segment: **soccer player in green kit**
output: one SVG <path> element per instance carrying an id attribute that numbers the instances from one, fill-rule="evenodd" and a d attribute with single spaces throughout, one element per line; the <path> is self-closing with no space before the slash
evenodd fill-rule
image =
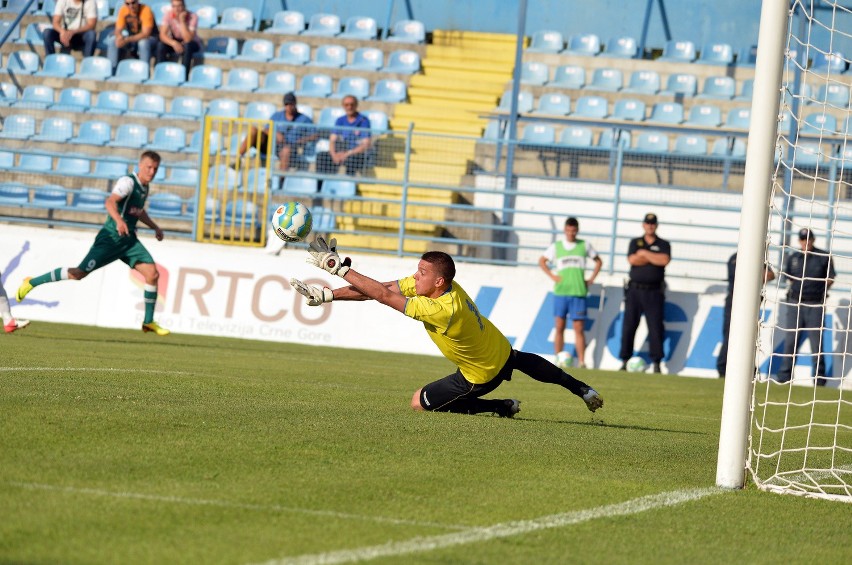
<path id="1" fill-rule="evenodd" d="M 329 244 L 319 236 L 311 245 L 308 262 L 342 278 L 351 285 L 333 290 L 309 285 L 292 278 L 290 284 L 307 298 L 308 305 L 316 306 L 336 300 L 356 301 L 373 299 L 423 323 L 427 333 L 445 357 L 457 366 L 456 372 L 418 389 L 412 397 L 411 406 L 414 410 L 442 411 L 467 414 L 494 413 L 502 417 L 512 417 L 520 410 L 519 401 L 514 399 L 484 399 L 480 397 L 494 390 L 504 381 L 510 380 L 515 368 L 541 382 L 560 385 L 581 398 L 592 412 L 603 406 L 603 399 L 593 388 L 569 375 L 555 365 L 535 354 L 514 350 L 505 336 L 479 311 L 470 297 L 454 279 L 455 267 L 453 259 L 446 253 L 434 251 L 423 254 L 414 275 L 396 281 L 381 283 L 353 270 L 349 258 L 341 262 L 333 238 Z"/>
<path id="2" fill-rule="evenodd" d="M 119 259 L 142 275 L 145 281 L 144 292 L 145 314 L 141 330 L 161 336 L 168 335 L 169 331 L 156 323 L 153 319 L 157 296 L 158 271 L 151 255 L 136 236 L 136 225 L 138 221 L 153 229 L 158 242 L 163 239 L 163 231 L 148 215 L 144 208 L 149 192 L 149 185 L 156 175 L 161 161 L 160 155 L 153 151 L 146 151 L 141 155 L 136 171 L 118 179 L 105 202 L 105 207 L 109 216 L 98 233 L 90 250 L 78 267 L 58 268 L 39 276 L 25 279 L 17 291 L 16 299 L 20 303 L 29 292 L 39 285 L 64 280 L 81 280 L 94 271 Z"/>

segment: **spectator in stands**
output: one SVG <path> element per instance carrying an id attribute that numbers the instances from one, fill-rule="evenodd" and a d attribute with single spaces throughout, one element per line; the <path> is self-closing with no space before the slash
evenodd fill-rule
<path id="1" fill-rule="evenodd" d="M 366 168 L 368 151 L 372 145 L 370 131 L 371 125 L 369 119 L 358 111 L 358 101 L 355 96 L 347 95 L 341 100 L 345 113 L 336 120 L 334 129 L 329 138 L 329 151 L 317 153 L 317 169 L 319 173 L 336 174 L 340 165 L 345 165 L 345 174 L 352 175 Z"/>
<path id="2" fill-rule="evenodd" d="M 92 272 L 119 259 L 144 277 L 144 317 L 141 329 L 145 332 L 153 332 L 160 336 L 169 335 L 169 331 L 153 320 L 158 291 L 159 272 L 153 258 L 137 237 L 136 226 L 139 221 L 154 230 L 156 239 L 160 242 L 164 236 L 163 231 L 148 215 L 144 208 L 150 189 L 150 184 L 156 175 L 161 161 L 160 155 L 153 151 L 144 151 L 140 157 L 136 171 L 117 179 L 110 194 L 104 202 L 108 216 L 87 255 L 77 267 L 55 269 L 36 277 L 25 279 L 18 289 L 16 297 L 19 303 L 38 285 L 66 280 L 82 280 Z"/>
<path id="3" fill-rule="evenodd" d="M 55 54 L 55 42 L 61 43 L 63 50 L 79 49 L 85 58 L 94 55 L 96 44 L 97 7 L 95 1 L 75 0 L 56 0 L 52 21 L 52 27 L 45 29 L 43 35 L 45 55 Z"/>
<path id="4" fill-rule="evenodd" d="M 107 55 L 115 72 L 120 58 L 131 56 L 149 63 L 155 51 L 158 33 L 154 14 L 150 7 L 137 0 L 124 0 L 123 4 L 119 10 L 115 26 L 114 35 L 107 39 Z"/>
<path id="5" fill-rule="evenodd" d="M 303 169 L 307 166 L 304 156 L 304 151 L 307 145 L 317 139 L 318 135 L 314 128 L 302 127 L 313 123 L 310 117 L 299 112 L 297 106 L 297 99 L 293 92 L 285 94 L 283 98 L 284 109 L 274 113 L 270 118 L 274 123 L 276 140 L 274 150 L 279 159 L 279 166 L 282 171 L 286 171 L 290 168 Z M 255 147 L 259 153 L 261 161 L 265 162 L 267 152 L 268 130 L 265 126 L 261 129 L 251 124 L 248 134 L 242 141 L 239 148 L 239 156 L 243 157 L 250 147 Z"/>
<path id="6" fill-rule="evenodd" d="M 29 325 L 29 320 L 17 319 L 12 316 L 6 292 L 1 283 L 0 285 L 0 315 L 3 321 L 5 333 L 11 333 L 17 330 L 22 329 Z M 2 273 L 0 273 L 0 277 L 2 277 Z"/>
<path id="7" fill-rule="evenodd" d="M 184 0 L 171 0 L 171 10 L 167 11 L 159 28 L 159 42 L 157 46 L 157 63 L 162 62 L 173 56 L 180 58 L 186 69 L 186 76 L 188 80 L 193 56 L 203 50 L 203 42 L 197 34 L 198 15 L 186 9 Z"/>
<path id="8" fill-rule="evenodd" d="M 725 302 L 724 318 L 723 323 L 723 338 L 721 347 L 717 359 L 717 369 L 720 378 L 725 378 L 726 374 L 727 358 L 730 327 L 732 311 L 732 304 L 735 276 L 737 253 L 735 252 L 729 259 L 727 264 L 728 276 L 728 290 Z M 769 281 L 775 279 L 775 273 L 769 265 L 764 262 L 762 279 L 764 284 Z"/>
<path id="9" fill-rule="evenodd" d="M 815 236 L 811 230 L 806 228 L 799 231 L 799 241 L 802 251 L 792 252 L 786 259 L 782 274 L 788 281 L 788 289 L 784 311 L 778 328 L 785 333 L 783 356 L 776 380 L 782 384 L 791 380 L 794 362 L 803 331 L 808 335 L 815 360 L 814 374 L 818 386 L 824 386 L 826 382 L 825 346 L 822 334 L 825 326 L 825 303 L 829 288 L 833 285 L 836 274 L 831 254 L 814 246 Z"/>
<path id="10" fill-rule="evenodd" d="M 635 334 L 643 313 L 648 327 L 650 354 L 654 373 L 660 373 L 663 354 L 665 287 L 664 275 L 665 269 L 671 259 L 670 243 L 656 235 L 658 220 L 656 214 L 650 213 L 645 215 L 643 222 L 644 236 L 630 240 L 627 259 L 630 265 L 629 280 L 625 288 L 625 307 L 620 354 L 622 361 L 621 370 L 627 370 L 627 362 L 633 355 Z"/>
<path id="11" fill-rule="evenodd" d="M 554 282 L 554 323 L 555 329 L 554 348 L 558 363 L 564 348 L 564 334 L 567 318 L 571 318 L 575 336 L 576 359 L 580 368 L 585 368 L 585 321 L 587 317 L 587 302 L 588 288 L 594 281 L 602 268 L 602 260 L 589 242 L 577 238 L 579 223 L 576 217 L 570 217 L 565 220 L 563 240 L 553 242 L 539 259 L 539 266 Z M 585 278 L 586 257 L 595 262 L 590 278 Z M 559 363 L 563 369 L 570 368 Z M 555 267 L 555 273 L 550 267 Z"/>

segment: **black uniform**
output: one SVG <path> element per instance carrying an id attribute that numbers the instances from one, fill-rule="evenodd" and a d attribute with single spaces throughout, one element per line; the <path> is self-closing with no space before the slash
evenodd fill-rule
<path id="1" fill-rule="evenodd" d="M 663 357 L 664 317 L 665 288 L 664 281 L 665 267 L 647 264 L 640 266 L 631 266 L 628 285 L 625 291 L 625 311 L 624 315 L 620 358 L 625 362 L 633 356 L 635 334 L 643 314 L 645 315 L 649 336 L 650 354 L 653 364 L 658 365 Z M 641 249 L 670 256 L 671 252 L 669 242 L 657 236 L 654 242 L 649 245 L 643 236 L 629 241 L 628 256 L 632 255 Z"/>

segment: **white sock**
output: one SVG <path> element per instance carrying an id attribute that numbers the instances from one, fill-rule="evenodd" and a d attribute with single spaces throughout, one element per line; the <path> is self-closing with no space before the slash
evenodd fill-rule
<path id="1" fill-rule="evenodd" d="M 1 285 L 0 286 L 0 316 L 2 316 L 3 321 L 4 325 L 7 324 L 13 320 L 7 296 Z"/>

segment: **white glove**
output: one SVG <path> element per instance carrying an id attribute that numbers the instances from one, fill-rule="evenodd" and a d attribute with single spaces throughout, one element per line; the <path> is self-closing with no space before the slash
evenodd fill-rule
<path id="1" fill-rule="evenodd" d="M 332 238 L 329 245 L 323 237 L 317 237 L 310 245 L 308 250 L 312 257 L 307 259 L 306 262 L 323 269 L 333 275 L 344 277 L 349 270 L 351 265 L 351 261 L 348 257 L 342 261 L 336 250 L 336 239 Z"/>
<path id="2" fill-rule="evenodd" d="M 316 286 L 308 285 L 297 279 L 293 278 L 290 281 L 291 286 L 299 293 L 306 297 L 306 301 L 309 306 L 318 306 L 324 303 L 329 303 L 333 301 L 333 291 L 328 288 L 320 288 Z"/>

